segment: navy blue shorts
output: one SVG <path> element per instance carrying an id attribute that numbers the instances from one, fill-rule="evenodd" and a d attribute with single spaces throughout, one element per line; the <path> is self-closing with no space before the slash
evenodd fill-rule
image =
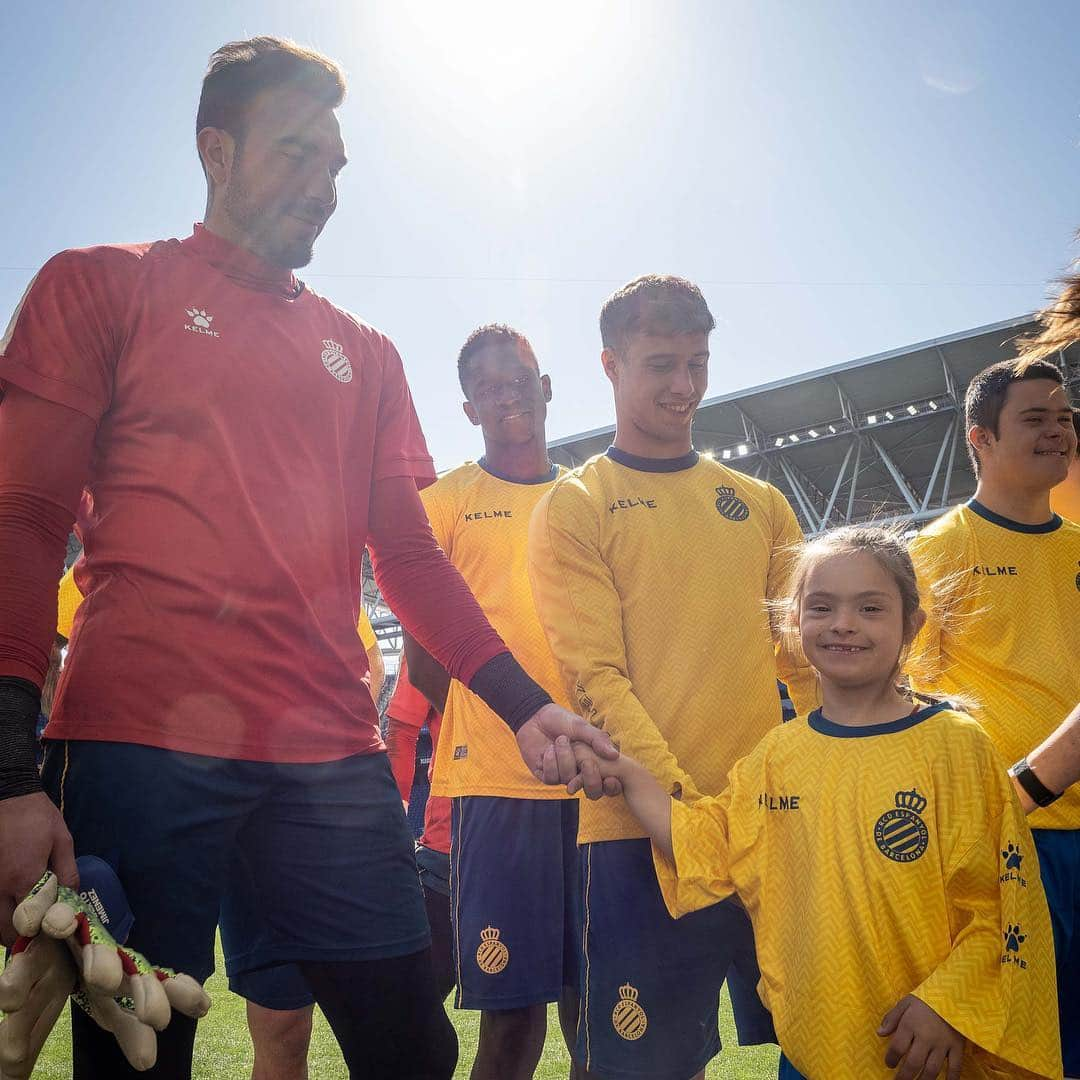
<path id="1" fill-rule="evenodd" d="M 802 1074 L 798 1072 L 788 1059 L 781 1053 L 778 1066 L 778 1080 L 805 1080 Z"/>
<path id="2" fill-rule="evenodd" d="M 655 874 L 649 840 L 637 839 L 590 843 L 581 847 L 583 912 L 582 993 L 575 1058 L 598 1076 L 655 1080 L 686 1080 L 701 1070 L 721 1050 L 718 1023 L 719 994 L 727 976 L 741 1045 L 776 1042 L 770 1015 L 756 994 L 758 972 L 750 919 L 736 902 L 728 900 L 675 920 L 668 915 Z"/>
<path id="3" fill-rule="evenodd" d="M 156 963 L 182 970 L 203 981 L 214 971 L 214 939 L 220 910 L 247 913 L 243 927 L 234 917 L 225 947 L 228 974 L 256 972 L 299 961 L 359 961 L 408 955 L 426 948 L 430 940 L 424 903 L 403 808 L 385 754 L 358 755 L 325 764 L 280 764 L 227 760 L 122 743 L 71 741 L 48 743 L 43 774 L 46 787 L 63 812 L 78 854 L 99 854 L 115 866 L 136 917 L 129 943 Z"/>
<path id="4" fill-rule="evenodd" d="M 1064 1072 L 1065 1076 L 1080 1076 L 1080 830 L 1032 830 L 1038 855 L 1042 879 L 1051 917 L 1056 959 L 1059 1014 Z"/>
<path id="5" fill-rule="evenodd" d="M 454 797 L 451 810 L 451 912 L 457 980 L 456 1008 L 501 1010 L 557 1001 L 566 987 L 577 988 L 578 864 L 576 845 L 578 805 L 575 799 L 541 800 L 478 796 Z"/>
<path id="6" fill-rule="evenodd" d="M 298 967 L 292 963 L 246 971 L 231 958 L 248 954 L 251 950 L 252 934 L 258 935 L 258 912 L 243 902 L 242 893 L 228 895 L 223 899 L 219 925 L 231 991 L 251 1002 L 273 1010 L 293 1010 L 313 1006 L 314 998 Z M 432 899 L 449 897 L 449 855 L 417 845 L 416 850 L 416 863 L 427 906 L 428 920 L 432 922 Z M 449 914 L 449 900 L 443 900 L 436 908 L 443 917 L 438 927 L 432 924 L 433 953 L 437 951 L 434 939 L 438 930 L 441 943 L 445 943 L 449 936 Z"/>

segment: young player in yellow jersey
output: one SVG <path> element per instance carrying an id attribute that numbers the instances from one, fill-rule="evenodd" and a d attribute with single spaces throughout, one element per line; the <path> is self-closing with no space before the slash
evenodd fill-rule
<path id="1" fill-rule="evenodd" d="M 602 768 L 621 782 L 626 804 L 653 840 L 656 871 L 670 912 L 682 917 L 736 891 L 753 920 L 762 975 L 760 993 L 773 1014 L 782 1050 L 780 1077 L 839 1080 L 1026 1077 L 1060 1078 L 1052 935 L 1032 838 L 999 756 L 978 724 L 945 703 L 916 707 L 897 683 L 906 652 L 922 621 L 914 570 L 901 538 L 883 529 L 848 526 L 812 542 L 798 560 L 787 617 L 821 682 L 823 707 L 770 732 L 733 770 L 723 794 L 690 804 L 672 799 L 648 769 L 626 758 Z M 615 1013 L 626 1027 L 643 1022 L 631 988 L 625 987 Z"/>
<path id="2" fill-rule="evenodd" d="M 1030 816 L 1054 924 L 1065 1073 L 1080 1077 L 1080 789 L 1073 787 L 1056 800 L 1026 758 L 1058 725 L 1080 698 L 1080 524 L 1064 520 L 1050 509 L 1050 491 L 1065 478 L 1078 444 L 1060 369 L 1045 360 L 1002 361 L 975 376 L 966 393 L 969 454 L 979 482 L 973 499 L 930 524 L 913 540 L 912 551 L 926 595 L 957 578 L 961 586 L 946 589 L 947 602 L 928 603 L 929 622 L 917 645 L 932 678 L 944 693 L 970 693 L 977 703 L 975 715 L 1016 777 L 1039 806 Z"/>
<path id="3" fill-rule="evenodd" d="M 510 729 L 477 696 L 449 677 L 414 641 L 406 640 L 411 681 L 444 713 L 433 770 L 432 795 L 451 797 L 451 910 L 457 974 L 457 1007 L 482 1010 L 477 1056 L 472 1069 L 473 1080 L 524 1080 L 533 1076 L 547 1033 L 547 1003 L 558 1000 L 569 1044 L 576 1016 L 577 866 L 576 855 L 577 801 L 560 788 L 545 786 L 527 770 Z M 528 522 L 536 504 L 560 473 L 547 456 L 544 421 L 552 390 L 525 335 L 509 327 L 489 324 L 473 332 L 459 353 L 459 373 L 466 417 L 483 433 L 484 457 L 451 470 L 421 494 L 436 539 L 462 575 L 490 621 L 536 681 L 565 705 L 558 672 L 535 611 L 526 567 Z"/>
<path id="4" fill-rule="evenodd" d="M 781 721 L 774 643 L 765 604 L 784 590 L 791 558 L 802 537 L 792 510 L 777 489 L 693 452 L 691 438 L 692 417 L 706 390 L 712 316 L 698 287 L 678 277 L 645 277 L 632 282 L 609 298 L 601 314 L 604 369 L 614 387 L 617 428 L 613 447 L 560 480 L 533 514 L 528 564 L 540 617 L 578 712 L 605 730 L 672 792 L 689 802 L 720 792 L 730 767 Z M 627 807 L 616 799 L 581 805 L 583 900 L 583 987 L 576 1057 L 592 1076 L 685 1080 L 699 1074 L 720 1049 L 717 1018 L 719 990 L 729 966 L 757 983 L 750 926 L 739 906 L 725 903 L 677 924 L 667 913 L 657 887 L 647 840 Z M 736 1015 L 741 1044 L 775 1041 L 769 1020 L 752 992 Z M 633 988 L 640 1024 L 622 1025 L 617 1008 L 623 986 Z M 785 682 L 805 709 L 805 692 L 798 679 L 785 672 Z"/>

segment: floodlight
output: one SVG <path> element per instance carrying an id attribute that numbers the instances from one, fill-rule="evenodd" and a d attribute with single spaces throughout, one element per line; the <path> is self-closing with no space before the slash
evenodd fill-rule
<path id="1" fill-rule="evenodd" d="M 868 414 L 867 418 L 868 424 L 876 424 L 878 420 L 877 414 Z"/>
<path id="2" fill-rule="evenodd" d="M 808 429 L 808 433 L 811 437 L 815 439 L 819 437 L 819 432 L 813 429 Z"/>
<path id="3" fill-rule="evenodd" d="M 739 444 L 737 448 L 737 452 L 740 457 L 745 456 L 749 453 L 749 447 L 745 444 Z"/>
<path id="4" fill-rule="evenodd" d="M 895 419 L 894 415 L 890 410 L 886 410 L 884 416 L 890 421 Z"/>
<path id="5" fill-rule="evenodd" d="M 914 405 L 908 405 L 907 408 L 907 412 L 911 415 L 916 415 L 918 410 Z"/>

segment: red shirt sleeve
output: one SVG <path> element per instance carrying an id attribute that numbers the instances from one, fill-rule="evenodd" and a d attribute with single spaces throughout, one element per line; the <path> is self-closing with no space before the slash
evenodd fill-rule
<path id="1" fill-rule="evenodd" d="M 435 480 L 434 466 L 416 413 L 399 354 L 391 342 L 384 338 L 384 358 L 377 419 L 372 478 L 373 484 L 394 477 L 410 477 L 421 489 Z"/>
<path id="2" fill-rule="evenodd" d="M 48 668 L 51 647 L 56 633 L 58 581 L 62 572 L 68 534 L 75 517 L 88 468 L 97 425 L 84 414 L 12 387 L 0 402 L 0 565 L 6 569 L 0 576 L 0 675 L 20 677 L 41 686 Z"/>
<path id="3" fill-rule="evenodd" d="M 60 404 L 98 421 L 109 406 L 112 396 L 116 360 L 122 341 L 123 314 L 131 295 L 132 272 L 139 256 L 131 250 L 114 246 L 62 252 L 48 261 L 34 278 L 19 304 L 0 346 L 0 387 L 18 386 L 45 400 Z"/>

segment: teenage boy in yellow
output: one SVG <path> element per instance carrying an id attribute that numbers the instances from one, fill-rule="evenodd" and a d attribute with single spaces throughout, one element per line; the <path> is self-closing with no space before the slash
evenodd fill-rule
<path id="1" fill-rule="evenodd" d="M 1065 479 L 1078 446 L 1073 417 L 1059 369 L 1048 361 L 1019 359 L 999 362 L 979 373 L 967 388 L 965 404 L 969 453 L 978 481 L 974 498 L 930 524 L 911 543 L 930 617 L 917 647 L 937 688 L 976 700 L 976 715 L 1023 790 L 1037 806 L 1030 818 L 1054 929 L 1065 1075 L 1080 1076 L 1080 789 L 1074 787 L 1058 796 L 1026 759 L 1080 700 L 1080 526 L 1051 511 L 1050 492 Z M 935 591 L 948 596 L 948 604 L 931 602 Z M 1002 853 L 1003 874 L 1010 856 Z"/>
<path id="2" fill-rule="evenodd" d="M 572 1045 L 577 1006 L 577 803 L 564 789 L 543 785 L 524 765 L 512 732 L 477 696 L 449 677 L 413 640 L 405 640 L 411 681 L 444 713 L 433 773 L 432 794 L 451 797 L 451 906 L 457 977 L 457 1007 L 482 1010 L 478 1051 L 472 1071 L 473 1080 L 525 1080 L 533 1075 L 546 1038 L 548 1002 L 559 1001 L 567 1045 Z M 566 704 L 558 671 L 536 614 L 527 572 L 527 528 L 534 506 L 550 489 L 561 471 L 548 458 L 545 439 L 546 408 L 552 394 L 548 375 L 541 375 L 533 349 L 523 333 L 503 325 L 487 325 L 471 333 L 457 359 L 466 417 L 482 431 L 485 455 L 448 472 L 421 493 L 436 539 L 469 585 L 486 615 L 532 676 L 562 704 Z"/>
<path id="3" fill-rule="evenodd" d="M 712 315 L 698 287 L 682 278 L 649 275 L 629 283 L 606 301 L 600 316 L 603 367 L 614 388 L 617 427 L 613 446 L 560 480 L 537 508 L 530 527 L 529 568 L 540 618 L 578 712 L 608 733 L 675 797 L 689 803 L 722 790 L 728 770 L 781 720 L 774 641 L 766 608 L 768 599 L 782 595 L 793 554 L 803 540 L 794 514 L 779 490 L 695 453 L 690 432 L 694 413 L 706 392 Z M 690 1080 L 720 1051 L 717 1011 L 720 986 L 733 963 L 756 985 L 757 973 L 749 922 L 741 909 L 726 901 L 677 922 L 668 914 L 654 874 L 649 841 L 621 798 L 582 803 L 580 833 L 583 885 L 583 981 L 576 1056 L 592 1076 Z M 775 1041 L 767 1015 L 753 995 L 738 1021 L 741 1043 Z M 806 678 L 783 673 L 803 712 L 808 708 Z M 634 1010 L 619 1008 L 627 994 L 634 997 Z"/>

